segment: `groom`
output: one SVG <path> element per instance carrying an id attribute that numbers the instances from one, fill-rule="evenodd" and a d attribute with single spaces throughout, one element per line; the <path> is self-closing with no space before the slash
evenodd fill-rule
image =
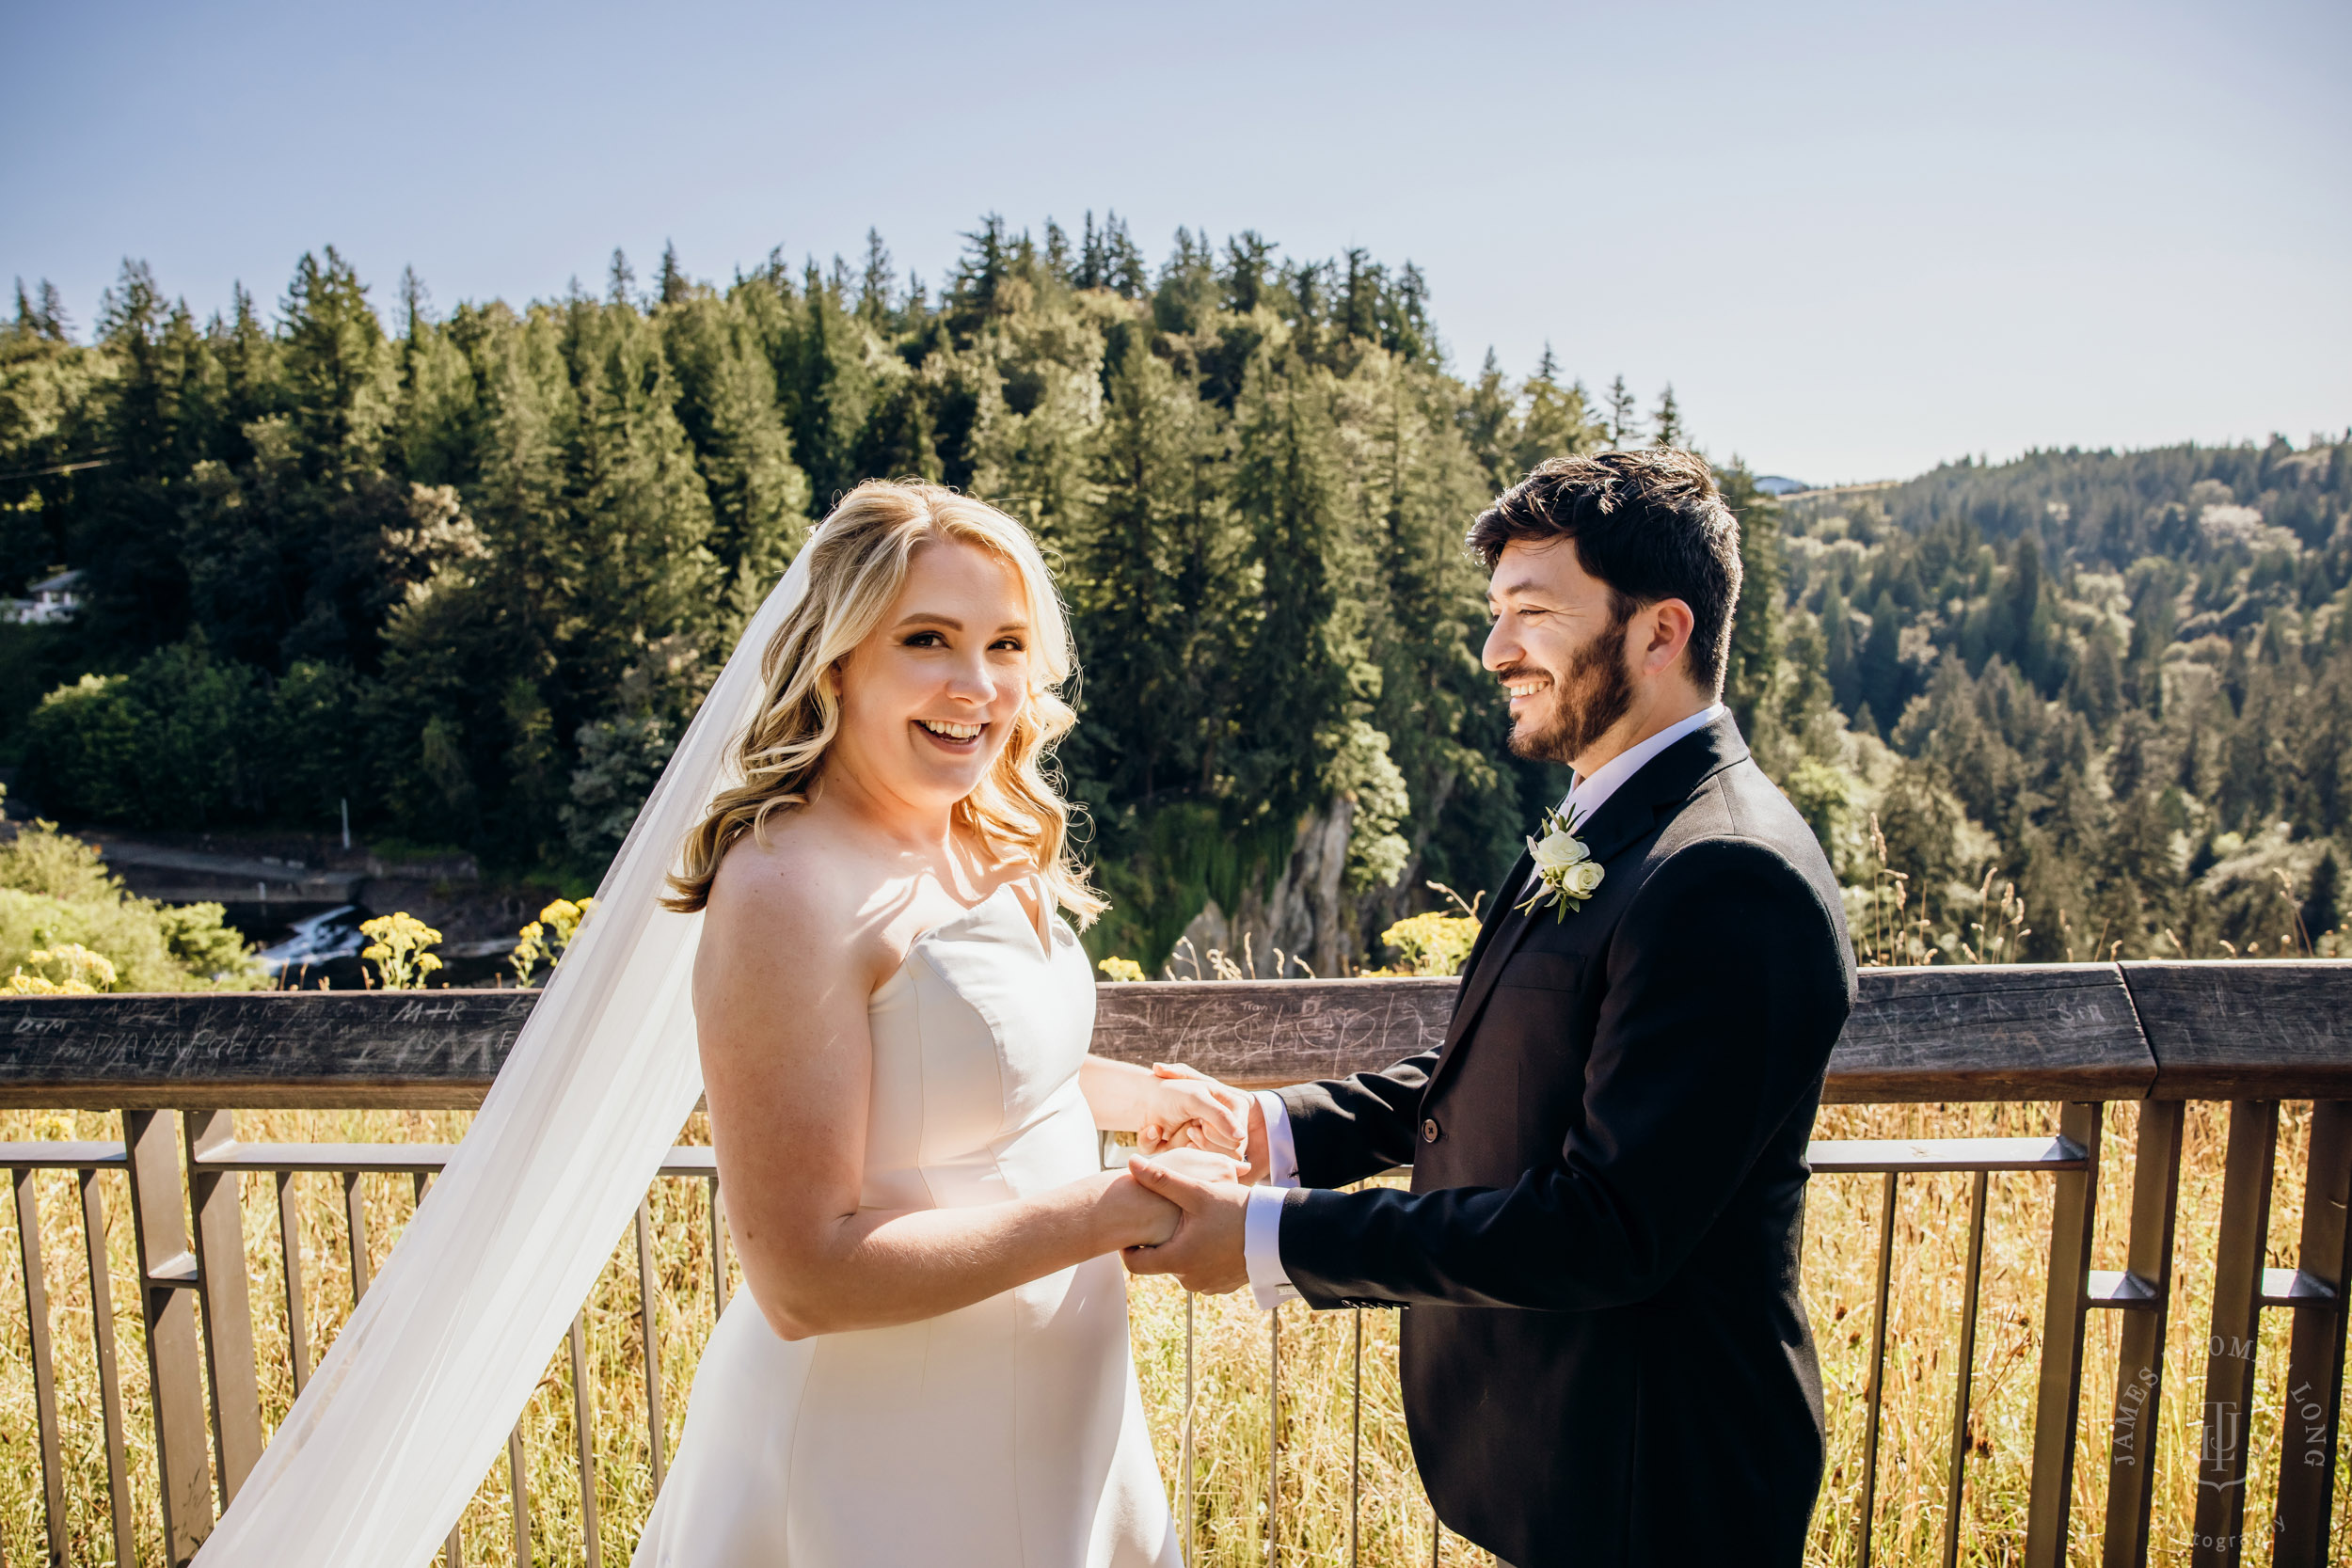
<path id="1" fill-rule="evenodd" d="M 1700 458 L 1650 449 L 1548 461 L 1474 521 L 1469 546 L 1491 572 L 1486 664 L 1509 694 L 1512 751 L 1575 768 L 1566 808 L 1592 865 L 1579 872 L 1565 845 L 1519 860 L 1487 911 L 1443 1045 L 1377 1072 L 1257 1095 L 1248 1152 L 1257 1186 L 1198 1184 L 1136 1160 L 1136 1177 L 1185 1211 L 1169 1243 L 1128 1254 L 1129 1267 L 1217 1292 L 1250 1284 L 1264 1307 L 1295 1291 L 1317 1307 L 1401 1306 L 1404 1401 L 1421 1475 L 1444 1523 L 1518 1567 L 1799 1563 L 1823 1462 L 1823 1398 L 1798 1278 L 1807 1147 L 1827 1062 L 1853 1000 L 1853 964 L 1836 882 L 1808 826 L 1754 763 L 1720 698 L 1740 577 L 1737 526 Z M 1332 1190 L 1408 1164 L 1411 1189 Z"/>

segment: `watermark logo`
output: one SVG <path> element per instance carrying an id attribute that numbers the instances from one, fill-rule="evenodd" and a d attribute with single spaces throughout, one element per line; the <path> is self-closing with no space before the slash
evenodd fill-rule
<path id="1" fill-rule="evenodd" d="M 2143 1366 L 2125 1385 L 2119 1397 L 2112 1427 L 2111 1466 L 2137 1466 L 2142 1417 L 2157 1384 L 2158 1375 L 2155 1368 Z"/>
<path id="2" fill-rule="evenodd" d="M 2291 1434 L 2299 1428 L 2301 1434 L 2301 1462 L 2306 1467 L 2322 1468 L 2326 1466 L 2331 1436 L 2332 1414 L 2320 1390 L 2307 1381 L 2289 1389 L 2288 1426 Z"/>
<path id="3" fill-rule="evenodd" d="M 2233 1477 L 2231 1472 L 2237 1469 L 2244 1432 L 2244 1415 L 2238 1402 L 2230 1401 L 2213 1401 L 2207 1402 L 2200 1437 L 2200 1485 L 2203 1488 L 2222 1490 L 2244 1485 L 2247 1478 L 2242 1472 Z"/>

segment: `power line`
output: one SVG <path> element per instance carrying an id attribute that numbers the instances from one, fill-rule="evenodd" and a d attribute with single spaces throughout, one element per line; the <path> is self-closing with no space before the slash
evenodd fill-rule
<path id="1" fill-rule="evenodd" d="M 62 463 L 44 467 L 0 474 L 0 483 L 68 474 L 112 465 L 118 460 L 113 457 L 100 457 Z"/>

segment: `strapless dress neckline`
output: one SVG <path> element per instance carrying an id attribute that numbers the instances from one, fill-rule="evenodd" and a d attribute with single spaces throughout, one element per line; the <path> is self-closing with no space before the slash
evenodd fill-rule
<path id="1" fill-rule="evenodd" d="M 1035 941 L 1036 957 L 1049 963 L 1065 936 L 1073 942 L 1078 938 L 1054 907 L 1048 908 L 1042 931 L 1018 897 L 1019 879 L 1002 882 L 990 893 L 920 932 L 908 945 L 907 957 L 900 961 L 899 970 L 923 943 L 945 937 L 975 918 L 989 914 L 1008 895 L 1011 895 L 1016 920 Z M 1046 896 L 1041 888 L 1041 900 Z"/>

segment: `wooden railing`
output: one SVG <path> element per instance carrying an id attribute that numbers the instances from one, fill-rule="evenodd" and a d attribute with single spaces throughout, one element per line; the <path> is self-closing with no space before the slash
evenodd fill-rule
<path id="1" fill-rule="evenodd" d="M 1877 1175 L 1883 1182 L 1857 1559 L 1869 1564 L 1897 1187 L 1908 1175 L 1973 1172 L 1943 1560 L 1956 1560 L 1990 1175 L 2022 1171 L 2050 1180 L 2053 1195 L 2024 1562 L 2056 1568 L 2083 1536 L 2070 1516 L 2088 1313 L 2124 1315 L 2109 1429 L 2103 1562 L 2147 1562 L 2153 1479 L 2148 1443 L 2161 1403 L 2185 1101 L 2230 1101 L 2192 1560 L 2235 1564 L 2247 1538 L 2246 1484 L 2260 1433 L 2224 1442 L 2223 1418 L 2251 1413 L 2261 1312 L 2293 1314 L 2274 1515 L 2265 1528 L 2278 1563 L 2324 1563 L 2333 1524 L 2352 1201 L 2352 964 L 2163 963 L 1872 971 L 1833 1061 L 1825 1098 L 1834 1103 L 2055 1101 L 2057 1136 L 1815 1143 L 1817 1175 Z M 292 1182 L 308 1174 L 342 1181 L 354 1298 L 368 1286 L 364 1173 L 407 1173 L 419 1196 L 450 1151 L 442 1145 L 249 1144 L 237 1139 L 236 1109 L 461 1108 L 478 1104 L 536 998 L 529 990 L 30 997 L 0 1003 L 0 1106 L 119 1112 L 121 1140 L 0 1144 L 14 1182 L 49 1560 L 66 1560 L 64 1468 L 34 1172 L 75 1172 L 91 1299 L 116 1562 L 135 1560 L 130 1432 L 115 1347 L 102 1172 L 121 1171 L 128 1184 L 151 1410 L 138 1414 L 156 1459 L 165 1556 L 185 1562 L 258 1460 L 263 1442 L 239 1182 L 248 1175 L 275 1181 L 294 1386 L 310 1371 Z M 1455 989 L 1451 979 L 1132 984 L 1101 987 L 1095 1050 L 1124 1060 L 1183 1060 L 1239 1085 L 1270 1085 L 1383 1066 L 1440 1037 Z M 2293 1268 L 2264 1267 L 2281 1101 L 2313 1101 L 2300 1247 Z M 2090 1267 L 2106 1106 L 2140 1101 L 2123 1268 Z M 646 1210 L 635 1227 L 654 1483 L 660 1483 L 664 1428 Z M 707 1148 L 679 1148 L 661 1174 L 707 1189 L 712 1259 L 723 1258 L 722 1196 Z M 588 1412 L 576 1420 L 586 1560 L 600 1560 Z M 516 1509 L 516 1561 L 532 1561 L 528 1511 Z M 582 1398 L 580 1327 L 571 1334 L 574 1399 Z M 520 1441 L 509 1446 L 516 1497 L 525 1494 Z M 1279 1395 L 1279 1326 L 1269 1346 Z M 1269 1542 L 1280 1498 L 1268 1496 Z"/>

